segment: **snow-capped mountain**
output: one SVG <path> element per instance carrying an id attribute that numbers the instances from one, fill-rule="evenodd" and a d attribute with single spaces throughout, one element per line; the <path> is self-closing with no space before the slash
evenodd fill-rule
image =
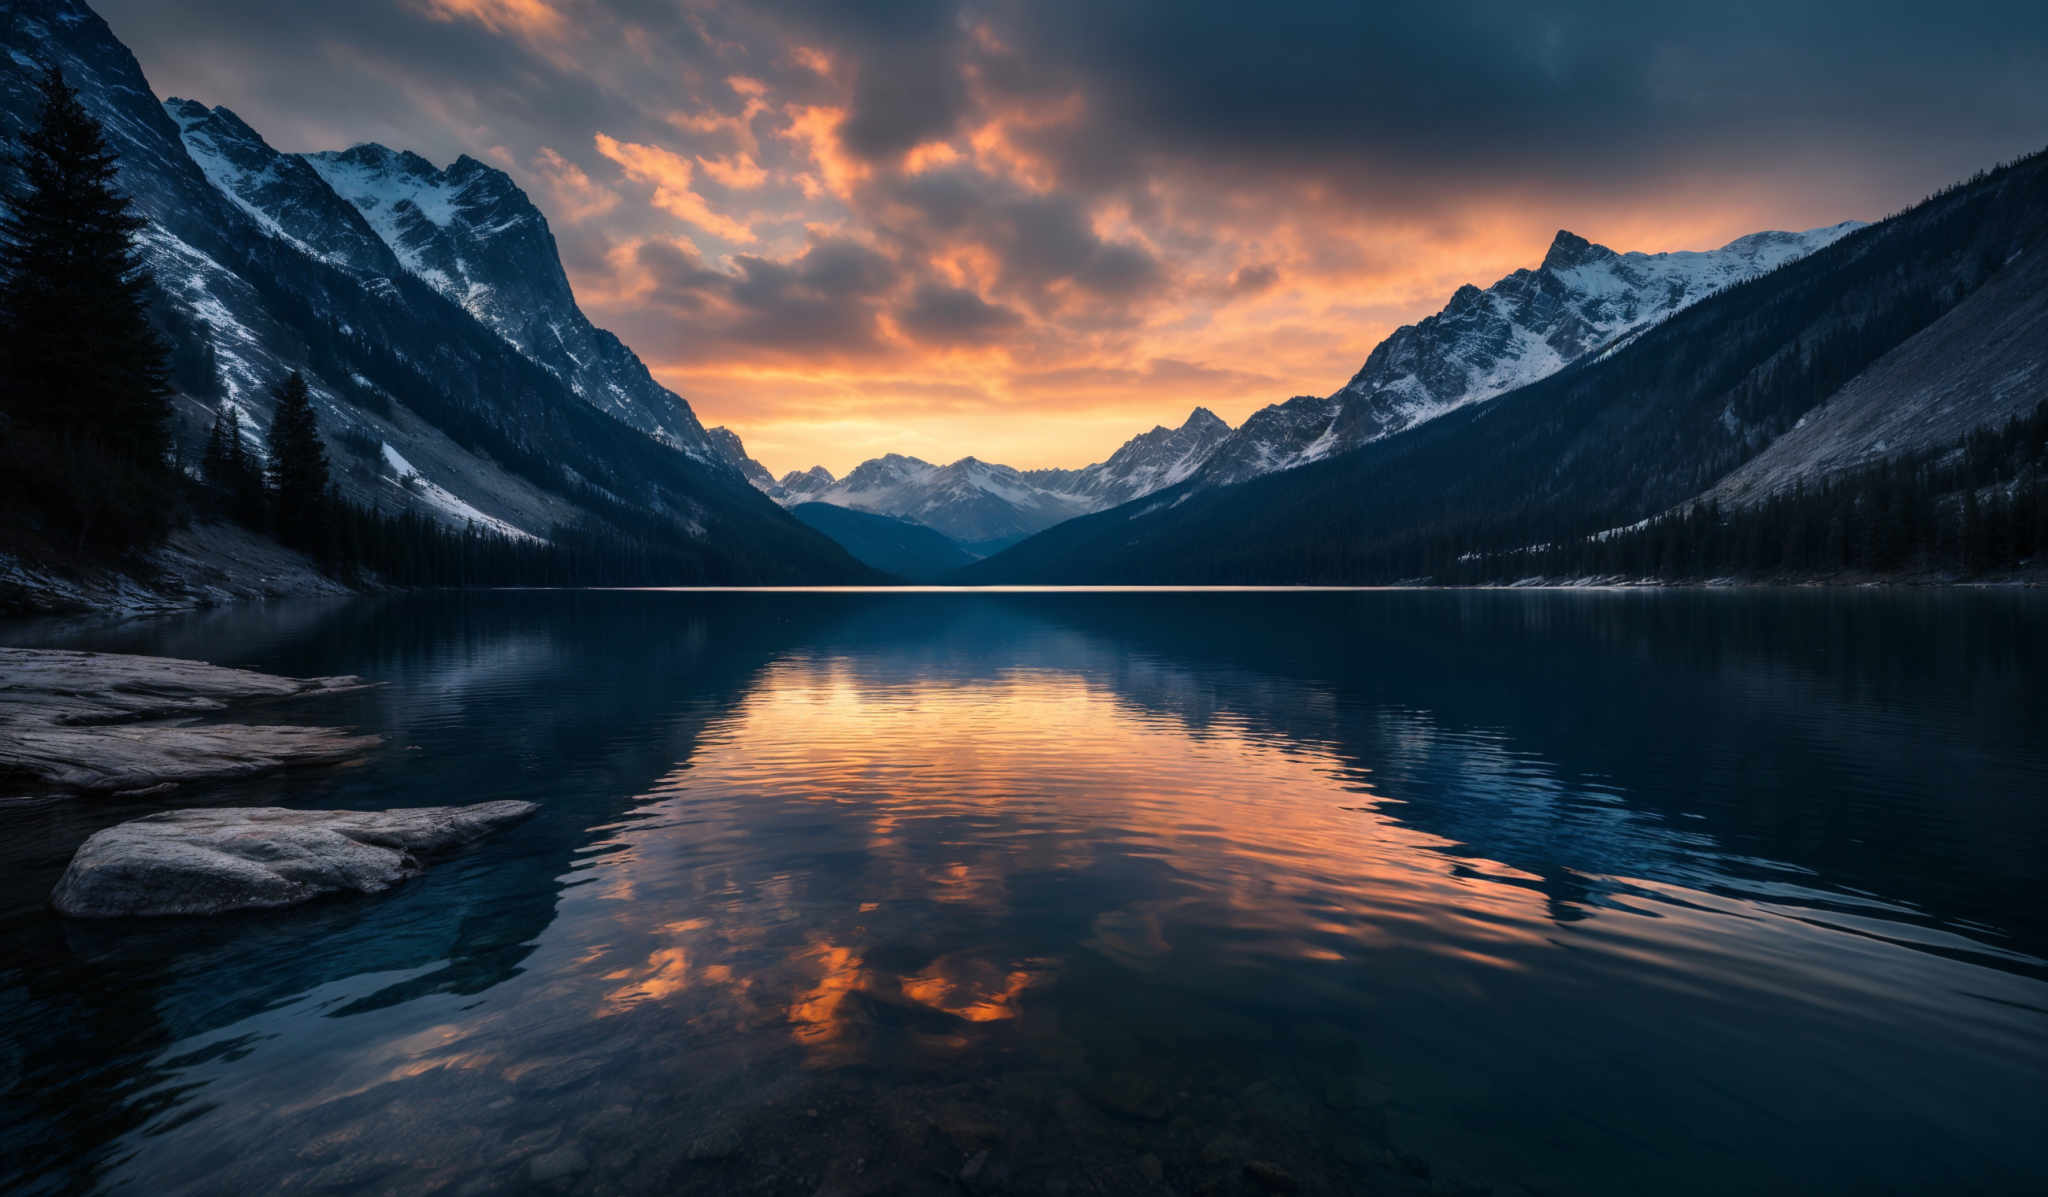
<path id="1" fill-rule="evenodd" d="M 465 155 L 443 171 L 415 154 L 367 142 L 347 150 L 298 155 L 280 153 L 231 111 L 173 97 L 164 108 L 177 121 L 187 149 L 212 183 L 267 230 L 316 257 L 367 276 L 413 275 L 471 314 L 529 359 L 551 370 L 590 404 L 673 446 L 715 459 L 703 429 L 685 403 L 653 380 L 640 360 L 611 334 L 592 325 L 576 303 L 545 218 L 507 175 Z"/>
<path id="2" fill-rule="evenodd" d="M 1079 497 L 1051 492 L 1035 484 L 1020 470 L 967 457 L 943 467 L 897 453 L 863 462 L 844 478 L 802 499 L 786 498 L 784 502 L 813 501 L 911 520 L 964 543 L 1004 540 L 1028 535 L 1094 508 Z"/>
<path id="3" fill-rule="evenodd" d="M 1089 500 L 1092 511 L 1114 506 L 1178 483 L 1198 470 L 1231 432 L 1229 425 L 1206 408 L 1196 407 L 1178 429 L 1159 426 L 1128 441 L 1106 460 L 1077 470 L 1029 470 L 1024 477 L 1050 491 Z"/>
<path id="4" fill-rule="evenodd" d="M 822 466 L 788 473 L 770 486 L 759 483 L 768 472 L 750 459 L 740 468 L 785 506 L 817 502 L 911 520 L 967 544 L 1008 541 L 1034 533 L 1073 516 L 1106 509 L 1184 480 L 1200 468 L 1210 452 L 1230 435 L 1230 427 L 1206 408 L 1196 408 L 1178 429 L 1159 426 L 1128 441 L 1104 461 L 1083 468 L 1021 470 L 968 457 L 944 466 L 897 454 L 868 460 L 839 480 Z"/>
<path id="5" fill-rule="evenodd" d="M 834 476 L 821 464 L 802 471 L 793 470 L 786 473 L 769 493 L 787 506 L 814 500 L 837 482 Z"/>
<path id="6" fill-rule="evenodd" d="M 1354 378 L 1329 397 L 1300 396 L 1260 409 L 1235 430 L 1200 407 L 1177 430 L 1160 426 L 1128 442 L 1108 459 L 1082 469 L 1015 471 L 969 458 L 945 467 L 897 455 L 871 460 L 837 483 L 821 470 L 788 475 L 767 491 L 785 504 L 819 501 L 916 520 L 966 540 L 1032 534 L 1066 519 L 1114 507 L 1191 479 L 1202 487 L 1227 485 L 1342 453 L 1462 407 L 1500 395 L 1607 352 L 1654 324 L 1721 289 L 1810 254 L 1861 226 L 1848 222 L 1800 233 L 1760 232 L 1712 251 L 1623 254 L 1560 230 L 1538 268 L 1517 270 L 1487 289 L 1462 286 L 1439 313 L 1397 330 L 1373 349 Z"/>
<path id="7" fill-rule="evenodd" d="M 37 79 L 46 65 L 59 66 L 118 154 L 119 181 L 149 225 L 139 235 L 159 315 L 173 344 L 175 436 L 188 448 L 201 442 L 218 409 L 235 409 L 252 448 L 259 448 L 272 407 L 271 388 L 294 369 L 305 372 L 343 494 L 357 503 L 414 508 L 458 527 L 472 522 L 546 540 L 561 526 L 611 522 L 690 547 L 708 576 L 795 577 L 812 566 L 844 576 L 858 568 L 825 539 L 781 511 L 717 457 L 686 404 L 655 385 L 631 353 L 577 312 L 544 220 L 506 176 L 477 164 L 422 171 L 386 151 L 343 169 L 275 151 L 235 114 L 188 101 L 159 103 L 133 56 L 83 0 L 8 0 L 0 5 L 0 138 L 14 139 L 37 118 Z M 377 162 L 391 160 L 418 186 L 403 197 L 376 191 Z M 520 305 L 555 338 L 535 338 L 513 311 Z"/>
<path id="8" fill-rule="evenodd" d="M 364 276 L 390 278 L 403 270 L 394 252 L 353 206 L 342 199 L 304 159 L 275 151 L 251 128 L 226 107 L 209 108 L 195 101 L 173 97 L 164 102 L 164 111 L 177 123 L 185 147 L 208 181 L 266 231 L 310 255 Z"/>
<path id="9" fill-rule="evenodd" d="M 1487 400 L 1545 377 L 1592 355 L 1612 350 L 1631 336 L 1723 288 L 1812 253 L 1861 226 L 1855 221 L 1797 233 L 1759 232 L 1715 250 L 1622 254 L 1560 230 L 1538 268 L 1517 270 L 1485 290 L 1466 284 L 1438 313 L 1397 330 L 1374 348 L 1354 378 L 1329 398 L 1299 397 L 1257 412 L 1211 456 L 1200 475 L 1206 484 L 1224 485 L 1343 452 L 1475 402 Z"/>

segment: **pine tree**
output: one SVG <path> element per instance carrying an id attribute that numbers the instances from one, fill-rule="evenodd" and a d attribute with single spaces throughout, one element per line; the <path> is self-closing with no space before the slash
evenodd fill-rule
<path id="1" fill-rule="evenodd" d="M 116 155 L 59 70 L 52 67 L 41 76 L 39 121 L 3 160 L 13 186 L 0 213 L 0 415 L 10 430 L 7 448 L 19 504 L 76 537 L 78 544 L 121 549 L 152 539 L 168 528 L 174 506 L 164 348 L 150 325 L 147 300 L 148 277 L 140 262 L 137 235 L 145 224 L 116 187 Z"/>
<path id="2" fill-rule="evenodd" d="M 129 461 L 144 465 L 160 463 L 168 443 L 164 350 L 150 326 L 146 304 L 148 277 L 139 260 L 136 236 L 146 224 L 116 187 L 116 155 L 57 67 L 42 75 L 40 120 L 6 161 L 21 182 L 0 220 L 0 388 L 11 416 L 24 425 L 72 431 L 112 448 Z"/>
<path id="3" fill-rule="evenodd" d="M 231 409 L 223 406 L 218 412 L 211 428 L 201 464 L 202 474 L 208 482 L 221 487 L 230 487 L 234 463 L 230 439 L 230 427 Z"/>
<path id="4" fill-rule="evenodd" d="M 279 534 L 286 542 L 308 547 L 320 544 L 325 502 L 330 480 L 325 448 L 321 443 L 307 385 L 301 373 L 295 370 L 273 390 L 276 406 L 269 432 L 269 480 L 275 499 Z"/>

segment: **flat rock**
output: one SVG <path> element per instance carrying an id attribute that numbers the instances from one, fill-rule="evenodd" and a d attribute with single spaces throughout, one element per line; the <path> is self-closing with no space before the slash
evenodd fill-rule
<path id="1" fill-rule="evenodd" d="M 133 820 L 94 833 L 74 855 L 51 898 L 58 913 L 84 918 L 211 914 L 238 909 L 286 906 L 335 892 L 379 893 L 424 870 L 424 861 L 452 851 L 537 811 L 535 803 L 494 801 L 465 806 L 413 808 L 384 811 L 300 811 L 281 808 L 205 808 L 167 812 Z"/>
<path id="2" fill-rule="evenodd" d="M 290 678 L 172 658 L 0 647 L 0 778 L 18 778 L 31 789 L 120 793 L 194 781 L 227 779 L 302 764 L 329 763 L 354 757 L 379 743 L 379 739 L 317 727 L 194 723 L 193 719 L 242 705 L 360 689 L 367 684 L 357 677 Z"/>

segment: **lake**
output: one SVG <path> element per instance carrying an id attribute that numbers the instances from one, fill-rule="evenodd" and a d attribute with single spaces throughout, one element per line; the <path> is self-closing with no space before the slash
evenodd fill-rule
<path id="1" fill-rule="evenodd" d="M 0 640 L 188 656 L 289 674 L 362 673 L 380 688 L 267 709 L 261 717 L 376 731 L 385 745 L 363 762 L 178 795 L 179 803 L 374 808 L 525 798 L 543 812 L 386 895 L 199 920 L 67 924 L 43 905 L 69 854 L 91 830 L 156 808 L 149 799 L 0 805 L 0 1188 L 29 1192 L 1498 1193 L 2013 1192 L 2048 1188 L 2048 601 L 2025 592 L 1388 592 L 916 593 L 517 592 L 395 595 L 324 605 L 240 608 L 93 631 L 14 624 Z"/>

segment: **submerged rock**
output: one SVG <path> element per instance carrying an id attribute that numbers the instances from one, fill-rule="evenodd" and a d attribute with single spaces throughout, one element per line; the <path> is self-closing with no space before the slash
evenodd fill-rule
<path id="1" fill-rule="evenodd" d="M 280 808 L 210 808 L 167 812 L 134 820 L 94 833 L 76 853 L 53 893 L 52 903 L 61 914 L 85 918 L 209 914 L 238 909 L 286 906 L 336 892 L 379 893 L 424 870 L 423 860 L 448 852 L 537 811 L 535 803 L 495 800 L 467 806 L 415 808 L 386 811 L 299 811 Z"/>
<path id="2" fill-rule="evenodd" d="M 246 704 L 349 691 L 366 685 L 356 677 L 289 678 L 171 658 L 53 650 L 0 648 L 0 782 L 17 778 L 31 789 L 122 794 L 191 781 L 228 779 L 303 764 L 332 763 L 353 757 L 380 743 L 376 736 L 351 735 L 329 728 L 282 725 L 195 724 L 189 719 Z"/>

